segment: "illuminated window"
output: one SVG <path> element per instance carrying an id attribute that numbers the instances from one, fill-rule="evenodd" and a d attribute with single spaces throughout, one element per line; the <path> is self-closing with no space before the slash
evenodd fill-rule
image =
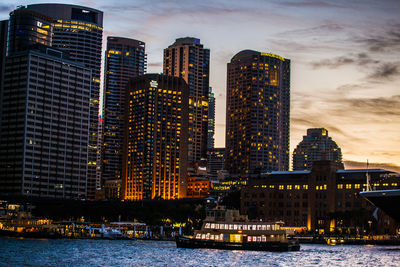
<path id="1" fill-rule="evenodd" d="M 279 185 L 279 190 L 283 190 L 284 189 L 284 185 Z"/>
<path id="2" fill-rule="evenodd" d="M 346 189 L 351 189 L 352 185 L 350 184 L 346 184 Z"/>
<path id="3" fill-rule="evenodd" d="M 337 187 L 339 189 L 343 189 L 343 184 L 338 184 Z"/>

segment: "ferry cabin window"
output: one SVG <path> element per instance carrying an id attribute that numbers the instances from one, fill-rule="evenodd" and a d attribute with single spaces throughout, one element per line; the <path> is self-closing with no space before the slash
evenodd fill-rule
<path id="1" fill-rule="evenodd" d="M 231 224 L 229 224 L 229 230 L 233 230 L 233 225 Z"/>
<path id="2" fill-rule="evenodd" d="M 245 224 L 243 227 L 243 230 L 247 230 L 248 228 L 247 224 L 246 226 Z"/>
<path id="3" fill-rule="evenodd" d="M 228 224 L 225 224 L 225 229 L 228 230 L 229 228 Z"/>
<path id="4" fill-rule="evenodd" d="M 215 229 L 215 224 L 213 222 L 211 225 L 211 229 Z"/>
<path id="5" fill-rule="evenodd" d="M 234 230 L 238 230 L 238 225 L 235 224 L 234 226 Z"/>
<path id="6" fill-rule="evenodd" d="M 202 238 L 200 239 L 206 239 L 206 235 L 204 234 L 202 234 Z"/>
<path id="7" fill-rule="evenodd" d="M 262 225 L 262 230 L 265 231 L 266 229 L 266 225 Z"/>
<path id="8" fill-rule="evenodd" d="M 262 242 L 266 242 L 266 236 L 262 236 Z"/>
<path id="9" fill-rule="evenodd" d="M 257 225 L 253 225 L 253 229 L 252 227 L 253 230 L 257 230 Z"/>
<path id="10" fill-rule="evenodd" d="M 220 229 L 224 230 L 222 229 L 224 229 L 224 224 L 220 224 Z"/>
<path id="11" fill-rule="evenodd" d="M 215 229 L 220 229 L 219 224 L 215 224 Z"/>
<path id="12" fill-rule="evenodd" d="M 267 230 L 271 230 L 271 225 L 267 225 Z"/>
<path id="13" fill-rule="evenodd" d="M 257 230 L 261 230 L 261 225 L 257 225 Z"/>
<path id="14" fill-rule="evenodd" d="M 201 234 L 196 234 L 196 239 L 201 239 Z"/>
<path id="15" fill-rule="evenodd" d="M 210 223 L 206 223 L 205 228 L 210 228 Z"/>
<path id="16" fill-rule="evenodd" d="M 238 230 L 243 230 L 243 225 L 238 225 Z"/>

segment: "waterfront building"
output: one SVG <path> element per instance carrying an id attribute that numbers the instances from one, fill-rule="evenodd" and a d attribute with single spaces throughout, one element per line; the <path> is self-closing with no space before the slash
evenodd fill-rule
<path id="1" fill-rule="evenodd" d="M 215 99 L 214 94 L 212 91 L 212 87 L 209 88 L 208 100 L 209 104 L 208 105 L 208 149 L 208 156 L 210 152 L 214 147 L 215 122 Z"/>
<path id="2" fill-rule="evenodd" d="M 312 162 L 320 160 L 330 160 L 340 164 L 342 164 L 342 155 L 341 150 L 334 140 L 328 136 L 328 131 L 323 128 L 312 128 L 307 130 L 307 135 L 303 136 L 303 140 L 298 144 L 293 153 L 293 170 L 312 170 Z M 342 170 L 345 167 L 342 165 Z"/>
<path id="3" fill-rule="evenodd" d="M 370 185 L 376 190 L 400 188 L 400 174 L 381 169 L 363 169 L 345 170 L 341 169 L 341 164 L 331 161 L 315 161 L 311 170 L 291 171 L 275 171 L 262 174 L 256 179 L 251 179 L 248 184 L 241 192 L 241 211 L 253 219 L 272 220 L 282 220 L 287 226 L 302 227 L 314 232 L 323 233 L 335 232 L 361 234 L 372 229 L 379 229 L 384 233 L 385 231 L 394 232 L 395 226 L 394 221 L 383 215 L 379 220 L 374 219 L 373 215 L 375 208 L 358 193 L 367 189 L 367 173 L 370 177 Z"/>
<path id="4" fill-rule="evenodd" d="M 277 55 L 249 50 L 245 50 L 236 54 L 227 65 L 227 95 L 225 168 L 231 174 L 247 174 L 271 171 L 284 171 L 289 169 L 289 121 L 290 97 L 290 60 Z"/>
<path id="5" fill-rule="evenodd" d="M 52 18 L 53 20 L 53 26 L 52 47 L 60 49 L 69 53 L 71 60 L 82 63 L 88 68 L 92 69 L 92 78 L 91 89 L 88 96 L 90 97 L 90 122 L 88 152 L 88 162 L 87 197 L 94 198 L 96 186 L 100 182 L 96 180 L 100 167 L 98 163 L 100 149 L 98 149 L 98 124 L 99 106 L 100 84 L 101 59 L 102 53 L 103 12 L 92 8 L 77 5 L 59 4 L 33 4 L 27 6 L 27 10 L 33 11 Z"/>
<path id="6" fill-rule="evenodd" d="M 136 77 L 144 74 L 146 70 L 146 64 L 145 43 L 137 40 L 120 37 L 107 37 L 107 48 L 105 54 L 105 66 L 103 108 L 103 122 L 102 173 L 102 182 L 109 180 L 121 180 L 123 132 L 123 125 L 124 105 L 126 94 L 126 86 L 130 78 Z"/>
<path id="7" fill-rule="evenodd" d="M 189 87 L 189 134 L 188 159 L 192 167 L 197 162 L 207 158 L 208 121 L 208 114 L 209 74 L 209 68 L 210 50 L 204 48 L 199 39 L 190 37 L 176 39 L 173 44 L 164 50 L 164 59 L 163 68 L 164 74 L 183 78 L 187 83 Z M 194 168 L 192 172 L 197 172 Z"/>
<path id="8" fill-rule="evenodd" d="M 89 108 L 92 79 L 92 70 L 74 61 L 68 60 L 68 53 L 54 48 L 37 44 L 27 50 L 10 54 L 6 59 L 6 65 L 4 77 L 4 87 L 1 106 L 2 112 L 1 123 L 2 129 L 0 147 L 0 194 L 55 198 L 83 198 L 87 195 L 88 149 L 89 127 L 90 112 Z"/>
<path id="9" fill-rule="evenodd" d="M 224 169 L 224 160 L 225 148 L 211 148 L 213 149 L 209 149 L 208 160 L 208 169 L 207 167 L 208 174 L 211 179 L 215 179 L 218 177 L 218 173 Z"/>
<path id="10" fill-rule="evenodd" d="M 182 78 L 158 74 L 147 74 L 132 79 L 128 82 L 125 108 L 123 165 L 122 172 L 122 190 L 123 198 L 127 200 L 160 199 L 176 199 L 186 197 L 187 183 L 188 103 L 188 86 Z"/>

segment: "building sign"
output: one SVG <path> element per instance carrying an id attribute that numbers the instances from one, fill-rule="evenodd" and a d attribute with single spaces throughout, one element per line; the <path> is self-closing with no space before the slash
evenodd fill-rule
<path id="1" fill-rule="evenodd" d="M 158 82 L 154 80 L 151 80 L 150 83 L 150 87 L 155 88 L 159 87 L 158 86 Z"/>

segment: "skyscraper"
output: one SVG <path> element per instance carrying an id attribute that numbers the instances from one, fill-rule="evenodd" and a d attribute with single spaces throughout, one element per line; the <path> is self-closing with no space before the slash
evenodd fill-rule
<path id="1" fill-rule="evenodd" d="M 214 94 L 212 91 L 212 86 L 211 88 L 210 86 L 208 98 L 209 96 L 208 113 L 208 155 L 210 151 L 210 150 L 214 148 L 214 144 L 215 124 L 215 99 Z"/>
<path id="2" fill-rule="evenodd" d="M 7 55 L 15 52 L 27 50 L 31 46 L 35 44 L 41 44 L 51 46 L 52 44 L 53 27 L 52 25 L 53 19 L 35 11 L 28 10 L 24 7 L 20 7 L 10 13 L 9 28 L 8 48 Z"/>
<path id="3" fill-rule="evenodd" d="M 182 78 L 156 74 L 147 74 L 132 79 L 128 82 L 125 109 L 124 140 L 122 184 L 123 199 L 136 200 L 160 198 L 165 199 L 174 199 L 186 197 L 187 179 L 187 160 L 188 112 L 188 86 Z"/>
<path id="4" fill-rule="evenodd" d="M 164 74 L 183 78 L 187 83 L 189 87 L 189 138 L 188 159 L 190 163 L 200 162 L 201 158 L 206 159 L 207 153 L 208 123 L 208 103 L 209 81 L 209 66 L 210 50 L 204 48 L 199 39 L 190 37 L 176 39 L 175 43 L 164 50 L 164 61 L 163 68 Z"/>
<path id="5" fill-rule="evenodd" d="M 2 94 L 2 90 L 4 78 L 5 61 L 6 57 L 7 46 L 8 30 L 8 20 L 3 20 L 5 21 L 0 21 L 0 104 L 1 102 Z M 1 106 L 0 108 L 0 124 L 1 122 Z M 1 137 L 1 123 L 0 125 L 0 139 Z"/>
<path id="6" fill-rule="evenodd" d="M 97 164 L 99 150 L 97 149 L 98 135 L 99 96 L 100 92 L 100 77 L 101 63 L 103 23 L 103 12 L 92 8 L 74 5 L 60 4 L 34 4 L 27 6 L 27 9 L 44 15 L 53 18 L 54 23 L 52 43 L 52 47 L 61 49 L 69 53 L 71 60 L 82 63 L 88 68 L 92 69 L 92 86 L 90 92 L 90 128 L 88 152 L 88 197 L 93 198 L 95 193 L 96 185 L 96 176 L 97 168 L 101 168 Z"/>
<path id="7" fill-rule="evenodd" d="M 7 56 L 6 61 L 3 96 L 1 105 L 2 113 L 1 124 L 2 128 L 0 146 L 0 193 L 8 195 L 19 195 L 39 197 L 64 198 L 79 198 L 87 196 L 87 177 L 88 163 L 87 156 L 89 132 L 89 100 L 92 80 L 91 69 L 85 67 L 79 63 L 68 60 L 68 55 L 62 51 L 50 47 L 37 44 L 27 50 L 13 53 Z"/>
<path id="8" fill-rule="evenodd" d="M 146 64 L 145 43 L 137 40 L 119 37 L 108 37 L 105 59 L 104 97 L 103 106 L 104 134 L 102 154 L 102 177 L 104 181 L 116 179 L 121 179 L 122 150 L 123 138 L 123 124 L 124 106 L 126 94 L 126 87 L 129 79 L 144 74 L 146 70 Z"/>
<path id="9" fill-rule="evenodd" d="M 225 168 L 232 174 L 247 174 L 278 170 L 288 170 L 289 162 L 289 119 L 290 97 L 290 60 L 273 54 L 249 50 L 245 50 L 236 54 L 227 65 L 227 103 L 226 126 L 226 157 Z"/>
<path id="10" fill-rule="evenodd" d="M 328 136 L 328 131 L 323 128 L 312 128 L 307 130 L 307 135 L 303 136 L 303 140 L 298 144 L 293 153 L 293 170 L 312 170 L 312 164 L 314 161 L 325 160 L 329 160 L 340 164 L 343 169 L 342 159 L 342 155 L 341 150 L 336 143 L 332 138 Z"/>

